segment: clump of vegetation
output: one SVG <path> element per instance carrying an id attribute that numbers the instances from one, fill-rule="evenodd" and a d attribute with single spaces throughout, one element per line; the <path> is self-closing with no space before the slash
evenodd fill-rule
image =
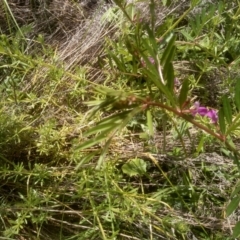
<path id="1" fill-rule="evenodd" d="M 0 194 L 0 236 L 9 239 L 220 239 L 236 239 L 240 234 L 238 218 L 239 192 L 239 143 L 240 89 L 238 20 L 239 6 L 238 1 L 220 1 L 216 4 L 207 0 L 205 5 L 197 1 L 145 1 L 85 1 L 80 4 L 75 1 L 40 1 L 35 4 L 30 1 L 4 1 L 0 10 L 0 57 L 1 61 L 0 82 L 1 97 L 0 108 L 0 163 L 1 179 Z"/>

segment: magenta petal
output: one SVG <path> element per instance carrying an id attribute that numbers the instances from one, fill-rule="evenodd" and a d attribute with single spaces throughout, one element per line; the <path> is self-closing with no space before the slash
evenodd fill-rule
<path id="1" fill-rule="evenodd" d="M 148 59 L 152 65 L 153 63 L 154 65 L 155 61 L 153 57 L 148 57 Z"/>
<path id="2" fill-rule="evenodd" d="M 191 111 L 193 115 L 200 114 L 198 115 L 204 116 L 208 113 L 208 109 L 205 107 L 199 107 L 195 109 L 191 109 L 193 110 Z"/>
<path id="3" fill-rule="evenodd" d="M 218 115 L 216 111 L 217 110 L 210 109 L 206 115 L 207 117 L 211 118 L 212 122 L 215 123 L 218 121 Z"/>
<path id="4" fill-rule="evenodd" d="M 196 114 L 200 114 L 199 115 L 204 117 L 205 116 L 211 119 L 213 123 L 217 123 L 218 119 L 218 115 L 216 110 L 212 109 L 209 109 L 205 107 L 202 106 L 201 107 L 199 102 L 196 102 L 194 103 L 195 109 L 191 109 L 191 113 L 192 113 L 194 117 Z"/>
<path id="5" fill-rule="evenodd" d="M 155 61 L 153 57 L 148 57 L 148 59 L 151 64 L 155 64 Z M 143 67 L 146 67 L 146 63 L 143 59 L 142 57 L 141 59 L 141 63 Z"/>
<path id="6" fill-rule="evenodd" d="M 197 110 L 200 106 L 200 103 L 198 101 L 194 103 L 195 108 L 197 108 Z"/>
<path id="7" fill-rule="evenodd" d="M 207 115 L 209 110 L 205 107 L 200 107 L 197 109 L 197 113 L 202 116 L 206 116 Z"/>

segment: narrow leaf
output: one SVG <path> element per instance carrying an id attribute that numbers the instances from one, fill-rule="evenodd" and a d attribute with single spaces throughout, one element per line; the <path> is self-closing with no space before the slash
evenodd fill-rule
<path id="1" fill-rule="evenodd" d="M 176 48 L 174 45 L 175 41 L 175 37 L 176 36 L 172 35 L 165 50 L 164 51 L 161 60 L 161 64 L 163 68 L 163 74 L 164 78 L 167 82 L 167 86 L 171 93 L 172 94 L 173 94 L 174 84 L 174 69 L 172 63 L 173 58 L 174 58 Z"/>
<path id="2" fill-rule="evenodd" d="M 155 30 L 154 27 L 155 29 L 156 15 L 156 11 L 155 13 L 156 6 L 154 5 L 156 5 L 154 1 L 155 0 L 150 0 L 151 2 L 149 5 L 150 10 L 151 22 L 151 26 L 153 30 Z M 154 36 L 154 31 L 152 31 L 153 33 L 152 35 Z M 154 39 L 155 41 L 155 36 Z"/>
<path id="3" fill-rule="evenodd" d="M 233 230 L 233 234 L 232 237 L 235 238 L 240 236 L 240 221 L 238 222 L 237 222 Z"/>
<path id="4" fill-rule="evenodd" d="M 121 125 L 123 119 L 126 118 L 131 111 L 124 111 L 126 112 L 121 112 L 119 113 L 106 118 L 97 123 L 97 125 L 91 128 L 82 135 L 84 136 L 88 136 L 92 134 L 100 132 L 104 132 L 106 133 L 112 130 L 118 126 Z"/>
<path id="5" fill-rule="evenodd" d="M 173 62 L 170 62 L 164 66 L 163 74 L 164 78 L 167 82 L 167 86 L 170 92 L 173 94 L 174 84 L 174 69 L 172 63 Z"/>
<path id="6" fill-rule="evenodd" d="M 126 72 L 125 64 L 120 61 L 118 57 L 109 51 L 108 53 L 109 55 L 114 61 L 120 71 L 125 72 Z"/>
<path id="7" fill-rule="evenodd" d="M 148 65 L 149 69 L 143 69 L 143 73 L 147 76 L 147 80 L 150 80 L 160 91 L 166 95 L 167 99 L 169 99 L 173 104 L 174 102 L 173 94 L 168 90 L 168 87 L 163 84 L 161 80 L 158 72 L 153 64 L 150 65 L 150 63 L 146 56 L 143 53 L 142 56 L 147 65 Z"/>
<path id="8" fill-rule="evenodd" d="M 224 116 L 225 116 L 228 123 L 231 124 L 232 122 L 232 112 L 230 103 L 228 98 L 225 94 L 222 98 L 223 108 Z"/>
<path id="9" fill-rule="evenodd" d="M 240 200 L 240 196 L 235 196 L 231 201 L 227 207 L 226 210 L 226 215 L 227 217 L 231 215 L 237 208 L 239 204 Z"/>
<path id="10" fill-rule="evenodd" d="M 169 52 L 166 58 L 165 63 L 164 65 L 168 65 L 169 63 L 173 61 L 175 55 L 176 47 L 173 45 L 169 50 Z"/>
<path id="11" fill-rule="evenodd" d="M 148 33 L 149 39 L 152 46 L 151 46 L 154 52 L 157 52 L 157 45 L 156 40 L 154 34 L 154 33 L 149 27 L 149 25 L 146 25 L 146 29 Z"/>
<path id="12" fill-rule="evenodd" d="M 121 112 L 116 114 L 103 119 L 104 120 L 99 121 L 98 125 L 99 124 L 103 124 L 115 122 L 115 123 L 120 121 L 118 120 L 121 119 L 121 120 L 125 118 L 125 116 L 126 118 L 128 114 L 131 113 L 132 110 L 128 110 L 128 111 Z"/>
<path id="13" fill-rule="evenodd" d="M 234 188 L 234 190 L 231 195 L 230 197 L 234 197 L 234 196 L 239 194 L 240 192 L 240 181 L 238 181 L 238 182 Z"/>
<path id="14" fill-rule="evenodd" d="M 224 115 L 223 108 L 221 108 L 218 113 L 219 117 L 219 122 L 220 130 L 222 134 L 225 134 L 226 130 L 226 127 Z"/>
<path id="15" fill-rule="evenodd" d="M 107 138 L 106 134 L 104 133 L 102 134 L 101 134 L 93 139 L 91 139 L 87 141 L 86 141 L 78 146 L 77 148 L 76 146 L 76 150 L 82 150 L 90 147 L 97 144 L 102 141 L 106 140 Z"/>
<path id="16" fill-rule="evenodd" d="M 162 3 L 164 7 L 169 7 L 171 4 L 172 3 L 171 0 L 162 0 Z"/>
<path id="17" fill-rule="evenodd" d="M 167 60 L 169 61 L 169 59 L 171 59 L 171 51 L 174 45 L 175 41 L 175 36 L 172 34 L 167 46 L 163 53 L 161 60 L 161 64 L 162 66 L 166 64 Z M 169 56 L 170 54 L 170 57 Z"/>
<path id="18" fill-rule="evenodd" d="M 111 124 L 111 122 L 109 123 L 98 125 L 90 129 L 90 130 L 83 134 L 84 136 L 88 136 L 94 134 L 94 133 L 105 132 L 106 134 L 113 130 L 115 128 L 119 125 L 120 125 L 122 120 L 119 120 L 119 123 L 112 122 Z"/>
<path id="19" fill-rule="evenodd" d="M 226 132 L 226 136 L 227 135 L 232 132 L 234 132 L 237 128 L 238 130 L 238 128 L 240 125 L 240 111 L 235 117 L 233 122 L 232 123 L 228 128 Z"/>
<path id="20" fill-rule="evenodd" d="M 183 104 L 186 102 L 188 94 L 189 88 L 189 82 L 187 79 L 185 80 L 184 81 L 181 88 L 178 100 L 180 108 L 182 109 Z"/>
<path id="21" fill-rule="evenodd" d="M 102 151 L 97 163 L 96 170 L 100 170 L 101 167 L 106 156 L 108 150 L 111 143 L 112 137 L 110 137 L 106 143 L 103 149 L 103 151 Z"/>
<path id="22" fill-rule="evenodd" d="M 149 67 L 149 71 L 148 69 L 143 69 L 143 71 L 146 75 L 149 78 L 146 80 L 150 80 L 162 93 L 164 93 L 169 100 L 173 100 L 172 94 L 171 94 L 166 86 L 162 83 L 160 79 L 159 74 L 156 70 L 153 73 Z M 148 65 L 148 60 L 144 58 L 145 61 Z"/>
<path id="23" fill-rule="evenodd" d="M 236 106 L 239 112 L 240 110 L 240 79 L 238 79 L 235 87 L 235 94 L 234 98 Z"/>
<path id="24" fill-rule="evenodd" d="M 98 151 L 94 151 L 81 158 L 81 161 L 79 162 L 75 168 L 76 171 L 80 169 L 81 168 L 83 164 L 87 164 L 88 162 L 92 160 L 92 158 L 99 154 L 99 149 Z"/>

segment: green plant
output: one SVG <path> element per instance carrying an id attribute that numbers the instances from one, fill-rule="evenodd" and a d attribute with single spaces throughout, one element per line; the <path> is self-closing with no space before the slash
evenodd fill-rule
<path id="1" fill-rule="evenodd" d="M 97 106 L 93 108 L 90 116 L 94 115 L 96 111 L 106 110 L 111 111 L 117 108 L 118 112 L 107 117 L 86 132 L 85 136 L 91 136 L 96 133 L 95 138 L 87 141 L 78 147 L 79 151 L 104 141 L 106 142 L 102 151 L 98 162 L 97 169 L 100 169 L 102 165 L 111 141 L 116 132 L 123 129 L 132 118 L 141 112 L 146 114 L 147 124 L 149 134 L 153 136 L 154 128 L 153 130 L 152 108 L 156 108 L 165 113 L 170 121 L 176 116 L 211 135 L 216 139 L 221 142 L 222 146 L 229 151 L 229 155 L 238 166 L 239 152 L 232 140 L 235 131 L 238 127 L 240 123 L 239 118 L 239 92 L 240 86 L 238 80 L 235 87 L 235 93 L 231 102 L 227 96 L 223 95 L 220 102 L 221 107 L 218 114 L 216 110 L 209 108 L 196 106 L 192 108 L 193 103 L 188 96 L 191 95 L 188 78 L 183 82 L 179 94 L 175 90 L 173 61 L 175 58 L 175 54 L 178 50 L 178 42 L 174 33 L 171 33 L 155 26 L 154 15 L 152 11 L 151 21 L 150 25 L 142 23 L 138 15 L 134 15 L 135 23 L 133 20 L 133 16 L 129 14 L 120 1 L 115 2 L 121 8 L 132 27 L 132 33 L 129 37 L 125 36 L 120 43 L 113 44 L 111 51 L 108 52 L 108 61 L 112 71 L 117 71 L 119 76 L 124 79 L 127 85 L 124 90 L 118 89 L 117 91 L 113 89 L 105 87 L 100 87 L 96 88 L 97 92 L 107 95 L 104 100 L 89 104 Z M 194 54 L 199 50 L 204 54 L 199 58 L 200 62 L 207 58 L 211 58 L 211 64 L 215 63 L 227 66 L 225 59 L 221 57 L 222 52 L 218 53 L 216 46 L 212 44 L 214 36 L 211 32 L 198 43 L 194 42 L 193 44 L 187 42 L 186 45 L 192 45 L 193 53 L 191 57 L 196 58 Z M 190 24 L 198 24 L 193 27 L 195 36 L 197 36 L 204 30 L 210 30 L 205 26 L 211 19 L 211 25 L 217 26 L 217 24 L 223 20 L 214 16 L 216 8 L 212 5 L 208 11 L 207 15 L 204 9 L 197 17 L 198 21 L 194 22 L 190 20 Z M 214 125 L 196 118 L 197 115 L 209 117 Z M 217 10 L 222 14 L 224 7 L 222 3 Z M 135 85 L 136 79 L 145 79 L 139 84 Z M 237 230 L 238 223 L 234 230 L 234 236 L 238 235 Z M 185 32 L 185 36 L 191 41 L 193 39 Z M 231 108 L 235 109 L 234 120 Z M 159 42 L 158 40 L 161 36 L 166 36 Z M 154 6 L 154 2 L 151 1 L 150 8 Z"/>
<path id="2" fill-rule="evenodd" d="M 239 185 L 236 181 L 239 176 L 238 160 L 239 124 L 239 98 L 238 41 L 238 2 L 221 1 L 214 5 L 209 2 L 206 6 L 200 1 L 191 1 L 190 7 L 181 1 L 134 1 L 130 2 L 116 0 L 114 7 L 110 8 L 102 18 L 88 15 L 83 16 L 82 7 L 71 1 L 66 1 L 61 11 L 54 9 L 62 0 L 47 4 L 43 1 L 30 12 L 31 6 L 4 2 L 6 16 L 10 21 L 1 24 L 4 28 L 0 40 L 0 57 L 2 64 L 0 74 L 0 88 L 1 94 L 0 117 L 0 236 L 11 239 L 206 239 L 234 239 L 238 234 L 238 222 L 231 237 L 231 227 L 237 220 L 236 210 L 239 203 Z M 100 36 L 97 28 L 88 28 L 96 23 L 100 28 Z M 21 18 L 18 12 L 30 13 Z M 40 18 L 33 18 L 31 14 L 37 14 Z"/>

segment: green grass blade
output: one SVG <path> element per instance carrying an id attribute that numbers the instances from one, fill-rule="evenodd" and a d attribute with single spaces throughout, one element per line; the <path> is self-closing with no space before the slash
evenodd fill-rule
<path id="1" fill-rule="evenodd" d="M 102 132 L 102 133 L 104 132 L 106 134 L 113 130 L 114 129 L 120 124 L 118 123 L 121 123 L 121 120 L 119 120 L 119 122 L 115 122 L 115 121 L 104 124 L 101 124 L 94 127 L 90 129 L 90 130 L 83 134 L 84 136 L 88 136 L 93 134 L 96 133 Z"/>
<path id="2" fill-rule="evenodd" d="M 226 126 L 225 121 L 223 108 L 221 108 L 218 113 L 219 117 L 219 122 L 220 130 L 222 134 L 225 134 L 226 130 Z"/>
<path id="3" fill-rule="evenodd" d="M 239 204 L 240 200 L 240 196 L 235 196 L 231 201 L 227 207 L 226 210 L 226 216 L 229 217 L 237 208 Z"/>
<path id="4" fill-rule="evenodd" d="M 238 79 L 235 87 L 235 94 L 234 98 L 236 106 L 239 112 L 240 110 L 240 79 Z"/>
<path id="5" fill-rule="evenodd" d="M 188 94 L 189 90 L 189 82 L 186 78 L 186 81 L 185 79 L 182 85 L 178 99 L 178 102 L 181 109 L 183 107 L 183 105 L 187 99 Z"/>
<path id="6" fill-rule="evenodd" d="M 231 235 L 235 238 L 240 236 L 240 221 L 238 222 L 237 222 L 233 230 L 233 235 Z"/>
<path id="7" fill-rule="evenodd" d="M 76 146 L 75 150 L 83 150 L 87 148 L 89 148 L 101 142 L 106 140 L 107 138 L 106 134 L 105 133 L 105 132 L 92 139 L 91 139 L 87 141 L 86 141 L 82 144 L 80 144 L 77 148 Z"/>
<path id="8" fill-rule="evenodd" d="M 169 38 L 170 38 L 170 39 L 166 48 L 163 53 L 161 60 L 161 65 L 163 66 L 172 60 L 174 55 L 174 51 L 171 50 L 174 48 L 175 40 L 176 39 L 175 35 L 171 34 Z"/>
<path id="9" fill-rule="evenodd" d="M 222 98 L 223 109 L 224 115 L 228 123 L 231 124 L 232 122 L 232 112 L 230 103 L 228 98 L 225 94 Z"/>
<path id="10" fill-rule="evenodd" d="M 164 66 L 163 73 L 164 78 L 167 82 L 166 87 L 167 85 L 168 89 L 173 96 L 174 92 L 173 94 L 174 86 L 174 80 L 175 76 L 174 75 L 174 70 L 173 65 L 170 61 L 168 64 Z"/>

